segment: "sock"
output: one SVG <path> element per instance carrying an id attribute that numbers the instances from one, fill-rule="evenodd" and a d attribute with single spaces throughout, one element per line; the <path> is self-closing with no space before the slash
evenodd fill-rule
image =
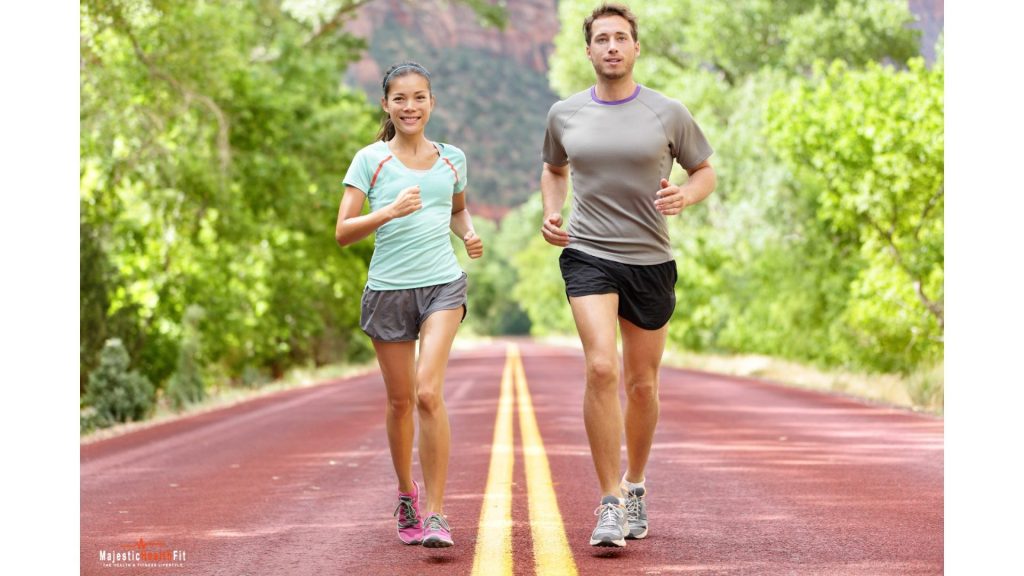
<path id="1" fill-rule="evenodd" d="M 605 495 L 601 501 L 601 505 L 612 504 L 619 505 L 623 505 L 622 499 L 615 496 L 609 495 Z"/>
<path id="2" fill-rule="evenodd" d="M 641 482 L 637 483 L 633 483 L 626 480 L 626 476 L 624 474 L 621 484 L 625 492 L 629 492 L 633 490 L 638 489 L 645 488 L 646 477 Z"/>

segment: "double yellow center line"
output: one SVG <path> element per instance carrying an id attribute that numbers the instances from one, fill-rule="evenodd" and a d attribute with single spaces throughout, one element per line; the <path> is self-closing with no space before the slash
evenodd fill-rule
<path id="1" fill-rule="evenodd" d="M 512 526 L 511 502 L 514 460 L 513 427 L 514 403 L 518 403 L 520 434 L 522 439 L 535 572 L 541 574 L 577 575 L 577 570 L 567 540 L 551 479 L 550 468 L 536 419 L 518 346 L 509 344 L 501 385 L 488 477 L 480 519 L 472 575 L 513 575 L 513 562 L 511 546 Z"/>

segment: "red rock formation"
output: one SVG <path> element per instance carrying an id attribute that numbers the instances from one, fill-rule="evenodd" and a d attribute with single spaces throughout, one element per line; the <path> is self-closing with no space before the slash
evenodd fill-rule
<path id="1" fill-rule="evenodd" d="M 416 2 L 397 0 L 377 0 L 361 7 L 356 18 L 346 26 L 347 31 L 371 41 L 375 33 L 400 33 L 408 31 L 432 46 L 446 48 L 458 45 L 505 55 L 523 65 L 542 73 L 547 73 L 547 59 L 553 49 L 553 39 L 559 28 L 556 0 L 518 0 L 507 3 L 508 23 L 504 31 L 480 24 L 479 19 L 470 8 L 443 0 L 423 0 Z M 360 84 L 373 82 L 380 77 L 379 67 L 367 56 L 352 69 Z M 382 23 L 390 15 L 404 30 L 381 30 Z"/>
<path id="2" fill-rule="evenodd" d="M 944 0 L 909 0 L 908 4 L 911 11 L 918 19 L 918 28 L 922 31 L 921 42 L 921 53 L 927 62 L 932 63 L 935 59 L 935 44 L 944 29 Z"/>

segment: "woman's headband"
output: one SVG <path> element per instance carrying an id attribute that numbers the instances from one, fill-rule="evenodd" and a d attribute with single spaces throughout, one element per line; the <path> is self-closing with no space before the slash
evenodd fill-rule
<path id="1" fill-rule="evenodd" d="M 429 80 L 430 76 L 429 72 L 421 65 L 410 63 L 402 64 L 398 66 L 389 73 L 386 76 L 382 85 L 385 90 L 389 83 L 391 78 L 398 72 L 401 70 L 409 68 L 414 69 L 421 73 Z"/>

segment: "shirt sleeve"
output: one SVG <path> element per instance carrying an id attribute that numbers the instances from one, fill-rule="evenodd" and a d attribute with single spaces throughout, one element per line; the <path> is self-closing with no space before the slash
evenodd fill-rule
<path id="1" fill-rule="evenodd" d="M 547 126 L 544 141 L 543 150 L 543 158 L 544 162 L 553 166 L 564 166 L 569 163 L 567 153 L 562 144 L 562 131 L 559 122 L 559 116 L 556 111 L 557 103 L 549 110 L 546 123 Z"/>
<path id="2" fill-rule="evenodd" d="M 674 121 L 673 135 L 675 140 L 673 146 L 676 159 L 684 169 L 691 170 L 709 158 L 713 154 L 713 149 L 689 111 L 684 105 L 680 104 L 673 117 Z"/>
<path id="3" fill-rule="evenodd" d="M 456 173 L 456 182 L 452 193 L 457 194 L 463 192 L 468 184 L 468 169 L 466 155 L 462 150 L 454 146 L 450 146 L 452 152 L 450 161 L 454 168 Z"/>
<path id="4" fill-rule="evenodd" d="M 351 186 L 358 189 L 368 196 L 370 192 L 370 183 L 371 175 L 367 163 L 367 154 L 362 150 L 357 152 L 350 165 L 343 180 L 343 186 Z"/>

